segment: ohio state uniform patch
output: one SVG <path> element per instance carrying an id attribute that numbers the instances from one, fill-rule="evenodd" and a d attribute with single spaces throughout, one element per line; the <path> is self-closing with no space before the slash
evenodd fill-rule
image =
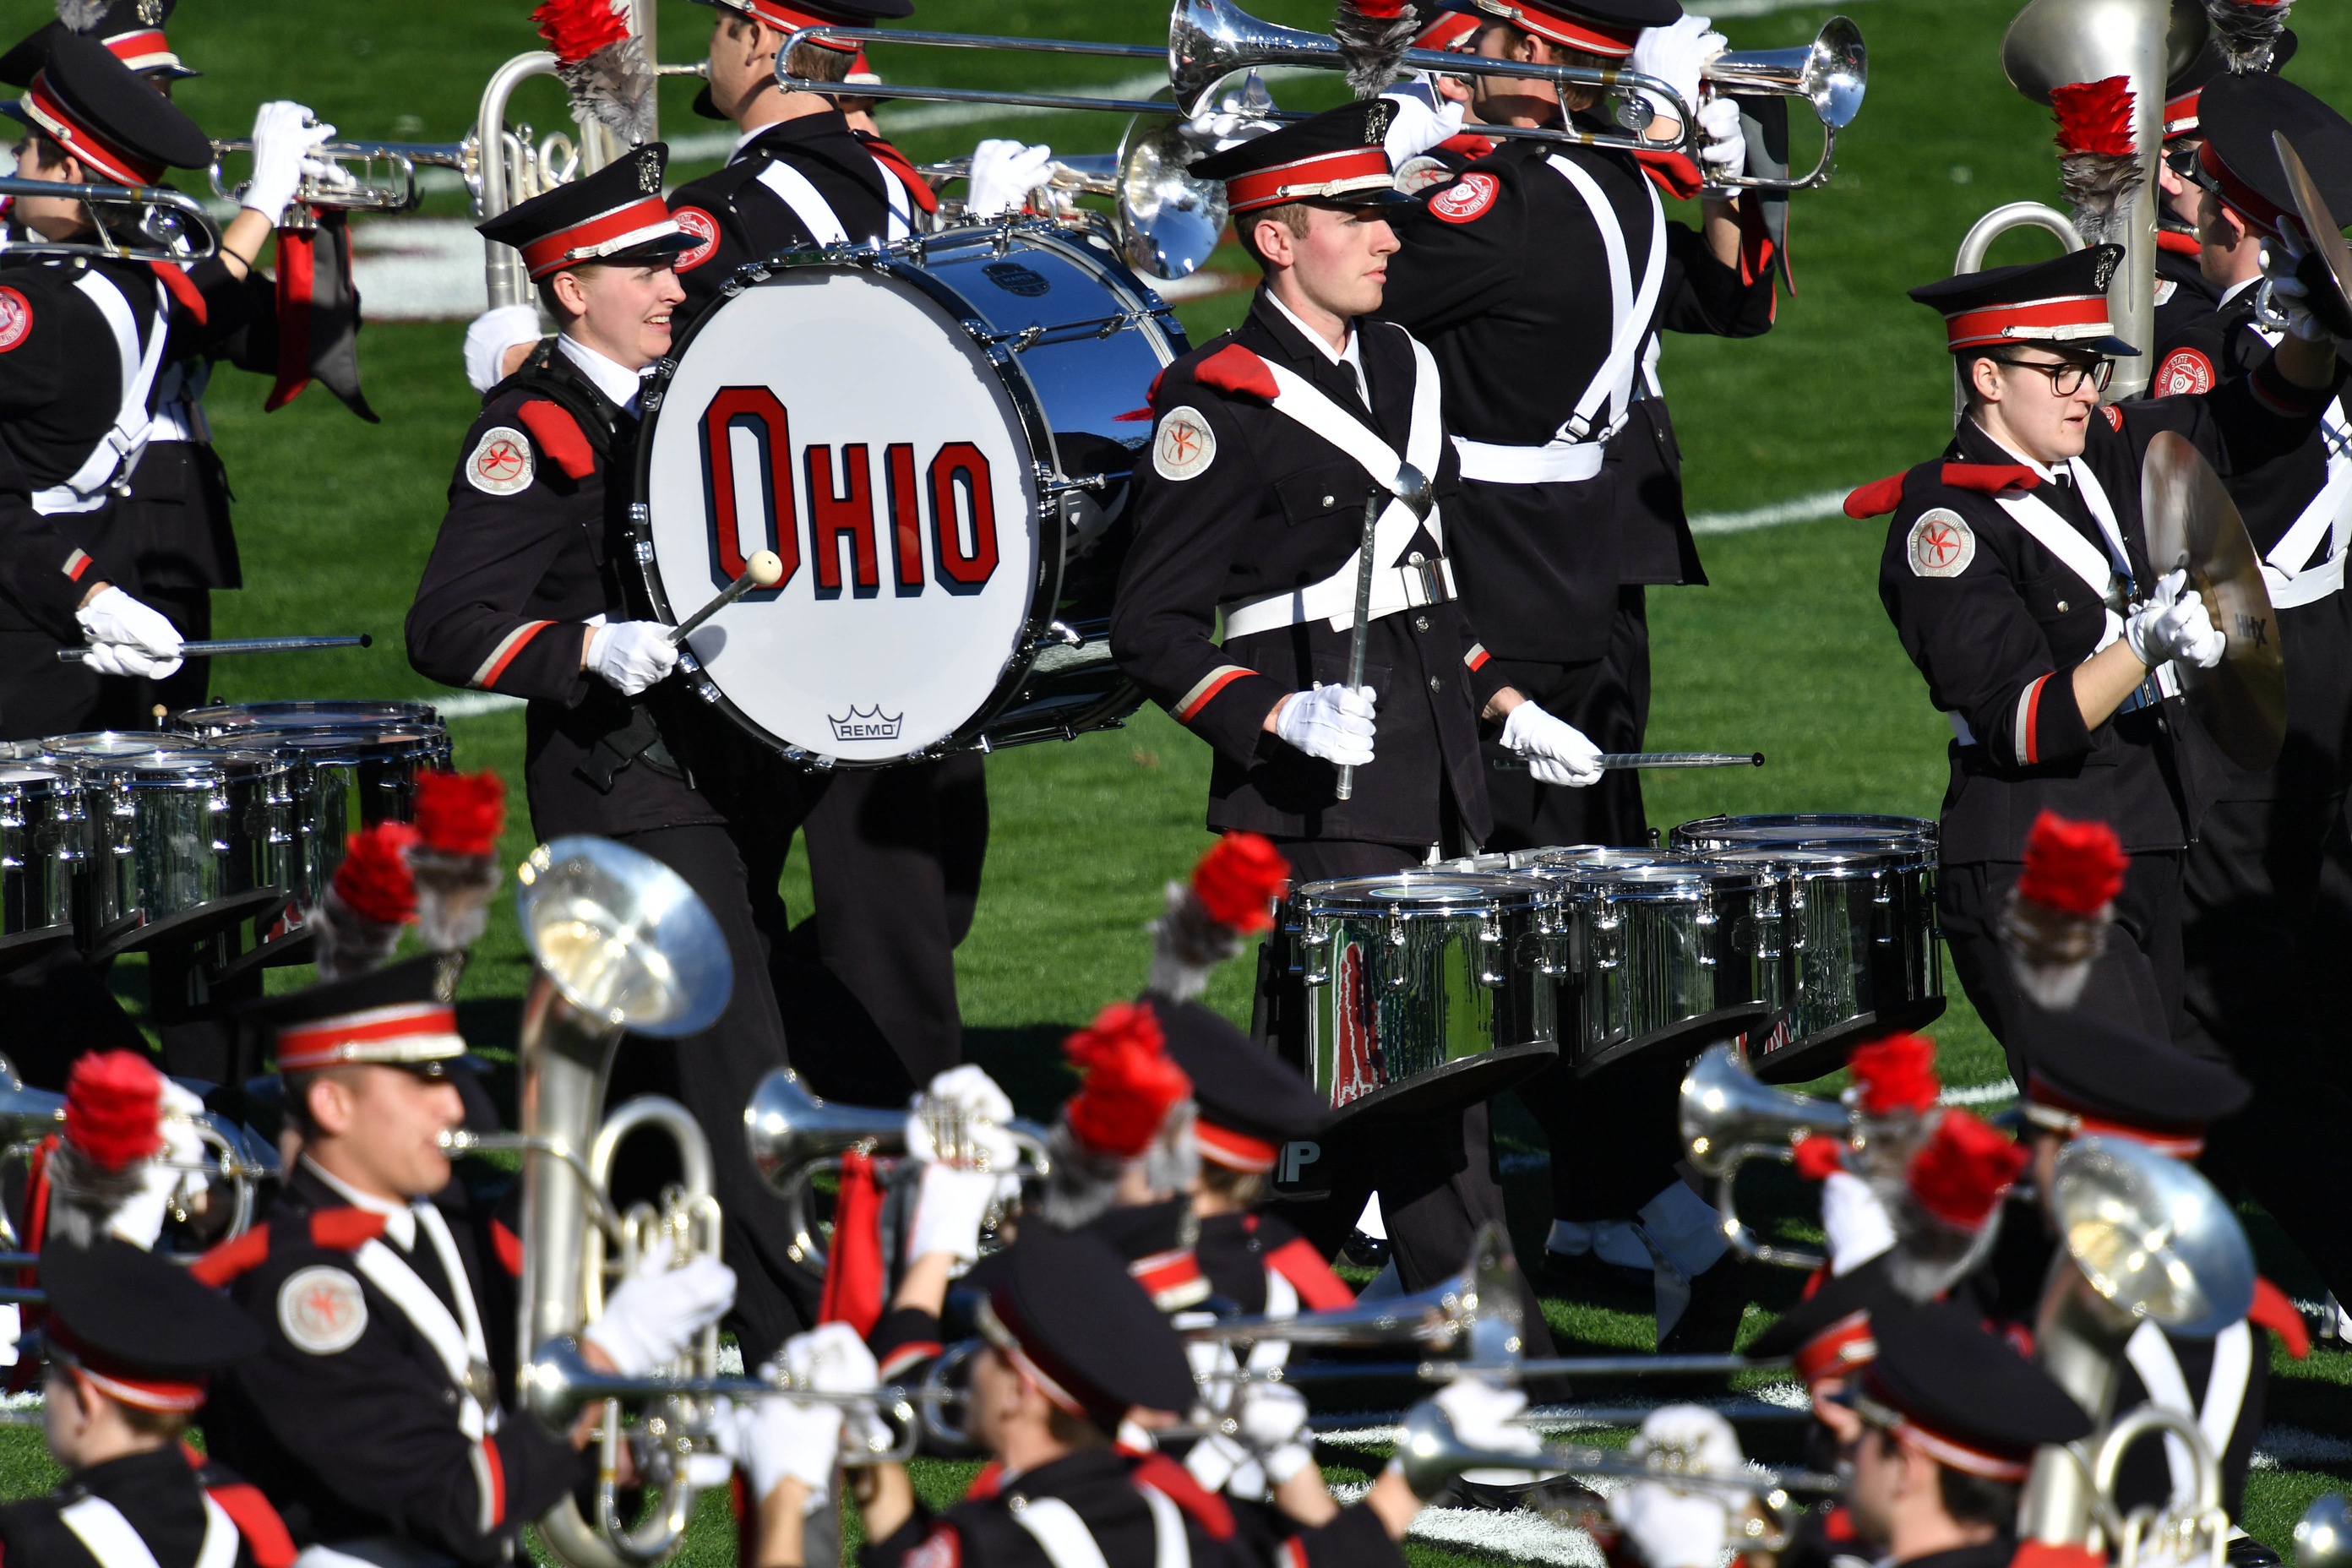
<path id="1" fill-rule="evenodd" d="M 675 270 L 681 272 L 694 268 L 707 260 L 715 250 L 718 238 L 718 227 L 712 216 L 698 207 L 686 206 L 676 210 L 670 216 L 679 228 L 698 241 L 693 247 L 678 255 L 674 263 Z"/>
<path id="2" fill-rule="evenodd" d="M 2150 395 L 2160 396 L 2204 393 L 2211 390 L 2216 379 L 2214 368 L 2208 355 L 2194 348 L 2179 348 L 2172 352 L 2161 362 L 2152 380 Z"/>
<path id="3" fill-rule="evenodd" d="M 1443 160 L 1424 153 L 1409 158 L 1397 171 L 1395 182 L 1398 190 L 1415 195 L 1454 178 L 1454 169 Z"/>
<path id="4" fill-rule="evenodd" d="M 1916 576 L 1948 579 L 1961 574 L 1972 562 L 1978 547 L 1971 528 L 1958 513 L 1948 508 L 1936 508 L 1921 515 L 1913 524 L 1907 538 L 1907 561 Z"/>
<path id="5" fill-rule="evenodd" d="M 1445 221 L 1459 224 L 1474 221 L 1491 208 L 1499 192 L 1500 179 L 1488 174 L 1475 172 L 1464 174 L 1454 185 L 1430 199 L 1428 205 L 1430 212 Z"/>
<path id="6" fill-rule="evenodd" d="M 2112 429 L 2120 433 L 2123 427 L 2124 419 L 2120 408 L 2114 405 L 2110 405 L 2101 406 L 2100 411 Z"/>
<path id="7" fill-rule="evenodd" d="M 1154 438 L 1153 458 L 1154 469 L 1165 479 L 1182 481 L 1197 476 L 1210 466 L 1216 454 L 1216 440 L 1204 416 L 1188 405 L 1173 409 L 1161 418 Z"/>
<path id="8" fill-rule="evenodd" d="M 511 496 L 530 488 L 533 479 L 534 462 L 531 443 L 522 432 L 509 426 L 495 426 L 485 432 L 465 464 L 466 476 L 475 489 L 494 496 Z"/>
<path id="9" fill-rule="evenodd" d="M 342 1268 L 315 1265 L 294 1272 L 281 1285 L 278 1303 L 278 1322 L 289 1342 L 306 1352 L 320 1355 L 338 1353 L 352 1346 L 363 1333 L 369 1320 L 365 1301 L 357 1279 Z"/>
<path id="10" fill-rule="evenodd" d="M 934 1526 L 933 1532 L 904 1558 L 904 1568 L 961 1568 L 960 1538 L 952 1526 L 941 1523 Z"/>
<path id="11" fill-rule="evenodd" d="M 33 322 L 33 315 L 28 300 L 21 292 L 12 288 L 0 288 L 0 353 L 9 352 L 23 342 L 29 334 Z"/>

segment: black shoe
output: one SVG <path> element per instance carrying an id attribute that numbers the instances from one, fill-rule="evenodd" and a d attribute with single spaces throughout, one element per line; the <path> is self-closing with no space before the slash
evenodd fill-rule
<path id="1" fill-rule="evenodd" d="M 2229 1541 L 2225 1549 L 2224 1561 L 2228 1568 L 2282 1568 L 2280 1555 L 2251 1536 L 2240 1535 Z"/>
<path id="2" fill-rule="evenodd" d="M 1670 1331 L 1659 1338 L 1658 1354 L 1709 1354 L 1727 1352 L 1734 1350 L 1749 1297 L 1749 1284 L 1736 1258 L 1727 1255 L 1692 1280 L 1690 1301 Z"/>
<path id="3" fill-rule="evenodd" d="M 1391 1244 L 1386 1239 L 1373 1237 L 1360 1231 L 1353 1232 L 1341 1249 L 1341 1260 L 1353 1266 L 1378 1270 L 1386 1266 L 1391 1256 Z"/>
<path id="4" fill-rule="evenodd" d="M 1573 1295 L 1593 1304 L 1625 1307 L 1636 1310 L 1647 1310 L 1650 1301 L 1652 1271 L 1647 1268 L 1634 1269 L 1609 1261 L 1593 1253 L 1566 1254 L 1545 1248 L 1538 1267 L 1538 1282 L 1550 1293 Z"/>

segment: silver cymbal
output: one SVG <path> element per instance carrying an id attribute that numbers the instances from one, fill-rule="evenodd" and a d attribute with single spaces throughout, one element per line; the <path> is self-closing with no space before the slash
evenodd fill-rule
<path id="1" fill-rule="evenodd" d="M 2323 259 L 2338 292 L 2340 316 L 2352 316 L 2352 249 L 2348 249 L 2336 217 L 2331 214 L 2299 155 L 2284 134 L 2273 131 L 2273 141 L 2292 193 L 2298 216 L 2316 254 Z M 2330 313 L 2321 310 L 2323 320 Z"/>
<path id="2" fill-rule="evenodd" d="M 2186 568 L 2189 587 L 2198 592 L 2229 646 L 2221 661 L 2210 670 L 2178 662 L 2186 703 L 2231 762 L 2249 771 L 2265 770 L 2276 763 L 2284 738 L 2286 677 L 2276 616 L 2267 595 L 2259 562 L 2240 514 L 2216 473 L 2192 444 L 2173 432 L 2160 432 L 2151 440 L 2143 465 L 2141 500 L 2153 570 L 2160 575 Z"/>

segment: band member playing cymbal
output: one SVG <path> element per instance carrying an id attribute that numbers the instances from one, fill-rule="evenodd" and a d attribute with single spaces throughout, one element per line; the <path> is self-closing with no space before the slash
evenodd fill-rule
<path id="1" fill-rule="evenodd" d="M 2122 247 L 2102 245 L 2051 261 L 1955 277 L 1911 291 L 1943 317 L 1968 408 L 1943 458 L 1855 492 L 1846 510 L 1858 518 L 1894 512 L 1880 574 L 1880 593 L 1904 645 L 1952 721 L 1951 781 L 1941 819 L 1939 912 L 1956 971 L 2022 1083 L 2028 1068 L 2014 1040 L 2028 998 L 1996 936 L 2022 865 L 2027 829 L 2042 810 L 2111 824 L 2131 858 L 2104 955 L 2091 970 L 2078 1005 L 2160 1038 L 2181 1033 L 2181 853 L 2211 792 L 2221 758 L 2179 700 L 2175 660 L 2212 668 L 2228 646 L 2199 595 L 2150 563 L 2141 514 L 2142 454 L 2160 430 L 2185 437 L 2224 473 L 2249 471 L 2308 440 L 2340 377 L 2334 339 L 2296 294 L 2288 300 L 2294 325 L 2267 363 L 2209 393 L 2101 407 L 2098 399 L 2115 356 L 2135 353 L 2106 321 L 2106 289 Z"/>

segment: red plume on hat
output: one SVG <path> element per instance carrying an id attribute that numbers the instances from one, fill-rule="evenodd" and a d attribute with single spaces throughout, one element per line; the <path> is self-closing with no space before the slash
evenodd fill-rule
<path id="1" fill-rule="evenodd" d="M 85 1055 L 74 1063 L 68 1082 L 63 1138 L 83 1157 L 104 1173 L 119 1172 L 156 1153 L 164 1144 L 162 1121 L 163 1077 L 150 1063 L 129 1049 Z"/>
<path id="2" fill-rule="evenodd" d="M 1164 1037 L 1155 1014 L 1149 1005 L 1118 1002 L 1103 1008 L 1090 1026 L 1071 1035 L 1065 1042 L 1065 1054 L 1085 1075 L 1080 1090 L 1064 1104 L 1063 1119 L 1082 1147 L 1092 1152 L 1124 1159 L 1139 1158 L 1150 1148 L 1171 1110 L 1192 1094 L 1191 1079 L 1166 1053 Z"/>
<path id="3" fill-rule="evenodd" d="M 1291 868 L 1269 840 L 1256 834 L 1239 832 L 1226 835 L 1200 859 L 1189 882 L 1167 884 L 1165 913 L 1151 925 L 1155 951 L 1147 988 L 1175 1002 L 1200 995 L 1215 966 L 1239 954 L 1244 938 L 1272 927 L 1271 906 L 1287 886 Z"/>
<path id="4" fill-rule="evenodd" d="M 625 144 L 634 146 L 649 139 L 653 124 L 656 78 L 641 41 L 632 35 L 627 18 L 628 0 L 544 0 L 531 15 L 541 36 L 557 57 L 557 72 L 570 93 L 573 117 L 580 124 L 601 123 Z"/>
<path id="5" fill-rule="evenodd" d="M 1332 29 L 1350 89 L 1358 100 L 1376 98 L 1395 82 L 1402 59 L 1421 26 L 1419 12 L 1408 0 L 1338 0 Z"/>
<path id="6" fill-rule="evenodd" d="M 2113 900 L 2123 886 L 2129 862 L 2113 828 L 2102 821 L 2071 821 L 2044 809 L 2033 823 L 2025 846 L 2023 869 L 2003 912 L 1999 934 L 2019 983 L 2044 1009 L 2062 1010 L 2074 1005 L 2105 944 L 2113 918 Z"/>
<path id="7" fill-rule="evenodd" d="M 1928 1215 L 1953 1229 L 1972 1232 L 1985 1224 L 2030 1159 L 2024 1150 L 2000 1131 L 1963 1109 L 1948 1110 L 1938 1120 L 1934 1132 L 1909 1159 L 1906 1182 L 1913 1201 Z"/>
<path id="8" fill-rule="evenodd" d="M 2061 178 L 2078 231 L 2088 245 L 2121 241 L 2137 188 L 2139 169 L 2133 128 L 2137 97 L 2125 76 L 2053 88 L 2052 100 L 2056 120 Z"/>
<path id="9" fill-rule="evenodd" d="M 320 929 L 317 961 L 322 979 L 343 979 L 376 968 L 392 957 L 404 927 L 418 918 L 418 893 L 407 856 L 419 835 L 408 825 L 386 821 L 348 837 L 345 857 L 311 921 Z"/>
<path id="10" fill-rule="evenodd" d="M 420 932 L 427 948 L 439 952 L 459 952 L 478 938 L 486 922 L 488 902 L 501 882 L 495 849 L 505 821 L 505 786 L 496 771 L 487 770 L 469 774 L 434 771 L 418 776 L 415 816 L 418 841 L 408 853 L 418 888 Z"/>
<path id="11" fill-rule="evenodd" d="M 1935 1105 L 1941 1087 L 1934 1068 L 1934 1042 L 1915 1034 L 1899 1034 L 1856 1047 L 1848 1062 L 1863 1112 L 1876 1119 L 1925 1112 Z"/>

